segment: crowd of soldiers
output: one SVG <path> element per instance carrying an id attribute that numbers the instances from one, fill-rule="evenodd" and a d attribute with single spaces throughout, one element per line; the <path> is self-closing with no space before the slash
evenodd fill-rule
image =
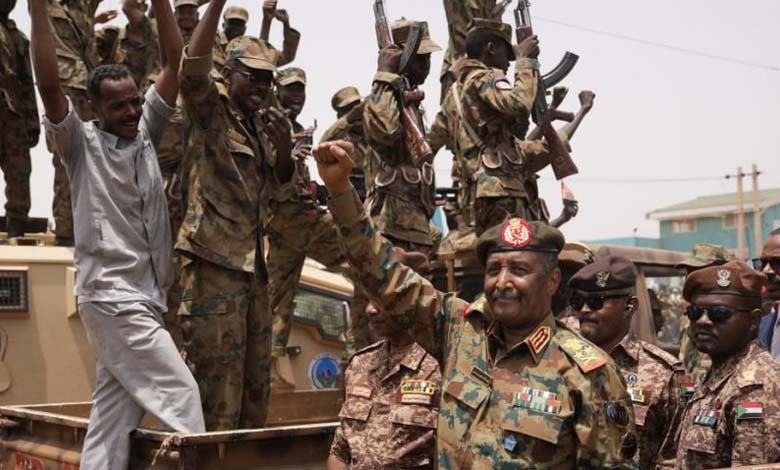
<path id="1" fill-rule="evenodd" d="M 506 1 L 444 1 L 450 35 L 441 75 L 441 110 L 426 130 L 418 87 L 428 79 L 433 53 L 440 51 L 424 21 L 399 20 L 390 25 L 393 44 L 381 48 L 370 95 L 363 97 L 355 86 L 344 86 L 331 99 L 337 120 L 314 146 L 313 130 L 297 122 L 306 100 L 307 75 L 293 63 L 301 37 L 275 0 L 265 0 L 260 34 L 247 34 L 248 11 L 219 0 L 151 0 L 152 10 L 138 0 L 123 1 L 127 26 L 95 28 L 118 14 L 97 12 L 100 0 L 30 0 L 32 46 L 9 18 L 16 0 L 0 0 L 0 118 L 5 126 L 0 153 L 7 184 L 6 227 L 10 237 L 22 235 L 29 210 L 30 149 L 40 136 L 32 69 L 45 111 L 46 144 L 54 156 L 56 243 L 75 246 L 79 310 L 98 363 L 97 384 L 80 468 L 127 468 L 130 434 L 146 411 L 173 431 L 188 433 L 264 426 L 271 389 L 295 388 L 277 368 L 290 335 L 295 289 L 307 256 L 351 279 L 355 287 L 347 331 L 345 397 L 327 468 L 659 468 L 700 469 L 780 461 L 778 387 L 780 383 L 780 334 L 774 335 L 780 291 L 780 232 L 773 232 L 756 266 L 722 257 L 691 265 L 682 294 L 686 303 L 684 362 L 632 333 L 629 325 L 638 307 L 635 265 L 618 256 L 569 260 L 562 254 L 565 240 L 558 228 L 578 212 L 572 196 L 560 217 L 551 220 L 537 186 L 538 173 L 557 157 L 529 120 L 540 81 L 537 36 L 513 44 L 513 27 L 500 21 Z M 433 158 L 443 146 L 452 152 L 457 199 L 447 207 L 452 233 L 476 233 L 475 256 L 484 270 L 484 293 L 471 303 L 435 289 L 426 276 L 442 235 L 430 221 L 436 206 Z M 587 89 L 579 94 L 581 109 L 557 132 L 566 147 L 595 100 Z M 412 120 L 433 152 L 421 160 L 404 129 Z M 280 51 L 267 40 L 273 19 L 283 24 L 285 40 Z M 306 160 L 314 158 L 325 188 L 311 181 Z M 552 92 L 553 109 L 565 99 L 566 88 Z M 402 57 L 417 33 L 423 34 L 410 57 Z"/>

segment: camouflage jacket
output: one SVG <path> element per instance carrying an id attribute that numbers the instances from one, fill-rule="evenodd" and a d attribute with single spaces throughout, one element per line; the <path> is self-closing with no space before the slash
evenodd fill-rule
<path id="1" fill-rule="evenodd" d="M 360 351 L 353 357 L 345 373 L 345 384 L 346 398 L 339 414 L 341 421 L 334 438 L 330 453 L 354 470 L 373 470 L 407 468 L 433 468 L 435 449 L 435 437 L 441 393 L 441 373 L 437 361 L 419 345 L 414 342 L 399 363 L 391 367 L 390 345 L 386 339 Z"/>
<path id="2" fill-rule="evenodd" d="M 427 280 L 391 258 L 391 245 L 378 234 L 367 220 L 355 194 L 346 193 L 330 199 L 330 209 L 338 226 L 343 251 L 361 284 L 370 297 L 377 299 L 387 312 L 393 312 L 386 320 L 404 328 L 416 341 L 441 360 L 443 369 L 442 398 L 437 434 L 438 464 L 440 468 L 525 468 L 548 469 L 577 468 L 583 469 L 632 468 L 631 458 L 636 450 L 633 413 L 623 378 L 608 355 L 580 336 L 555 323 L 551 313 L 521 344 L 503 345 L 500 329 L 492 319 L 492 312 L 483 297 L 471 305 L 453 295 L 437 291 Z"/>
<path id="3" fill-rule="evenodd" d="M 630 333 L 609 353 L 617 364 L 625 378 L 633 405 L 639 439 L 639 469 L 653 469 L 664 438 L 668 432 L 681 399 L 680 392 L 683 373 L 682 364 L 673 356 L 655 345 L 640 340 Z"/>
<path id="4" fill-rule="evenodd" d="M 22 142 L 32 142 L 40 133 L 40 126 L 30 56 L 30 44 L 27 38 L 16 26 L 13 20 L 9 19 L 6 23 L 0 22 L 0 113 L 5 124 L 13 127 L 4 129 L 4 133 L 17 129 L 22 136 Z"/>
<path id="5" fill-rule="evenodd" d="M 495 15 L 494 11 L 496 7 L 497 0 L 443 0 L 448 25 L 449 35 L 449 40 L 448 47 L 445 54 L 443 66 L 441 72 L 441 77 L 448 71 L 450 66 L 459 58 L 465 54 L 465 45 L 468 26 L 471 20 L 475 18 L 483 18 L 497 20 L 501 20 L 500 15 Z"/>
<path id="6" fill-rule="evenodd" d="M 49 12 L 56 38 L 60 82 L 63 87 L 79 90 L 86 90 L 86 86 L 88 73 L 100 63 L 95 43 L 94 26 L 94 15 L 101 0 L 86 0 L 82 1 L 72 0 L 66 3 L 61 0 L 50 0 L 49 7 Z"/>
<path id="7" fill-rule="evenodd" d="M 361 196 L 364 200 L 370 182 L 366 181 L 364 169 L 365 162 L 370 154 L 371 150 L 367 143 L 363 132 L 356 131 L 348 120 L 348 116 L 342 116 L 330 127 L 325 131 L 319 142 L 325 142 L 339 140 L 345 140 L 351 142 L 355 148 L 354 165 L 350 177 L 351 182 Z"/>
<path id="8" fill-rule="evenodd" d="M 780 401 L 780 367 L 758 342 L 754 341 L 743 350 L 720 365 L 713 366 L 703 384 L 697 387 L 696 392 L 683 411 L 678 432 L 667 437 L 677 442 L 675 469 L 682 470 L 752 465 L 780 462 Z"/>
<path id="9" fill-rule="evenodd" d="M 363 118 L 366 140 L 372 151 L 364 163 L 365 176 L 368 183 L 368 203 L 371 216 L 383 234 L 401 240 L 431 247 L 432 241 L 428 222 L 435 208 L 434 204 L 435 180 L 432 162 L 425 162 L 418 166 L 414 163 L 407 147 L 400 115 L 400 99 L 404 78 L 396 74 L 379 71 L 375 77 L 371 95 L 367 98 Z M 418 110 L 417 116 L 420 128 L 425 129 Z"/>
<path id="10" fill-rule="evenodd" d="M 300 42 L 301 34 L 293 28 L 289 28 L 284 31 L 284 35 L 282 49 L 278 60 L 277 67 L 281 67 L 290 63 L 295 59 Z M 226 49 L 229 42 L 223 31 L 219 31 L 214 46 L 213 56 L 214 66 L 217 71 L 221 73 L 227 58 L 225 54 Z"/>
<path id="11" fill-rule="evenodd" d="M 189 146 L 201 150 L 188 165 L 186 213 L 177 238 L 176 249 L 190 256 L 196 256 L 229 269 L 265 275 L 265 263 L 262 249 L 263 221 L 268 209 L 266 184 L 273 184 L 274 177 L 272 167 L 274 152 L 264 132 L 259 115 L 248 119 L 231 106 L 225 88 L 213 80 L 211 75 L 212 63 L 211 56 L 188 57 L 185 50 L 180 74 L 181 90 L 185 111 L 192 127 L 187 141 Z"/>
<path id="12" fill-rule="evenodd" d="M 127 26 L 121 28 L 111 27 L 103 28 L 96 33 L 96 43 L 102 64 L 108 64 L 115 63 L 127 66 L 132 76 L 142 93 L 150 86 L 160 69 L 158 38 L 155 23 L 145 16 L 142 25 L 143 39 L 141 43 L 134 42 L 128 35 Z"/>

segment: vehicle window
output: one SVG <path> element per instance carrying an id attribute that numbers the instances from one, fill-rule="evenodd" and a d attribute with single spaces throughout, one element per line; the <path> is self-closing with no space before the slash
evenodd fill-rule
<path id="1" fill-rule="evenodd" d="M 660 304 L 662 320 L 661 327 L 657 332 L 659 345 L 665 349 L 671 351 L 679 350 L 681 339 L 681 333 L 685 325 L 684 319 L 685 305 L 682 295 L 682 290 L 684 283 L 684 276 L 671 276 L 669 277 L 648 277 L 646 280 L 648 289 L 652 290 L 655 294 Z"/>
<path id="2" fill-rule="evenodd" d="M 294 315 L 296 320 L 305 322 L 317 326 L 323 336 L 333 340 L 343 340 L 346 330 L 346 316 L 348 312 L 348 299 L 305 287 L 298 287 L 295 298 L 295 310 Z"/>

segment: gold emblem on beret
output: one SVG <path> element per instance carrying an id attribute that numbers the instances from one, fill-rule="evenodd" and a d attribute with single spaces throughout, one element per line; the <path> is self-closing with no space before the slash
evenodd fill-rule
<path id="1" fill-rule="evenodd" d="M 718 278 L 716 282 L 718 286 L 723 287 L 729 287 L 731 284 L 731 271 L 727 269 L 717 269 L 717 276 Z"/>
<path id="2" fill-rule="evenodd" d="M 610 275 L 610 273 L 606 271 L 602 271 L 597 273 L 596 285 L 601 288 L 602 288 L 606 287 L 608 279 L 609 279 Z"/>
<path id="3" fill-rule="evenodd" d="M 518 248 L 523 248 L 529 245 L 532 240 L 532 231 L 530 226 L 525 220 L 518 218 L 511 218 L 504 222 L 501 233 L 502 239 L 502 243 L 505 247 Z"/>

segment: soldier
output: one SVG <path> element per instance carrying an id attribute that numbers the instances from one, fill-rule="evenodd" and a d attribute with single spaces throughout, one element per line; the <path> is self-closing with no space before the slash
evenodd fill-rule
<path id="1" fill-rule="evenodd" d="M 102 65 L 92 71 L 87 81 L 89 99 L 98 117 L 96 122 L 85 122 L 76 116 L 74 104 L 64 93 L 57 74 L 58 62 L 45 0 L 31 0 L 32 50 L 38 88 L 46 113 L 44 123 L 50 147 L 67 168 L 72 183 L 76 239 L 74 258 L 76 269 L 76 291 L 79 314 L 97 362 L 96 383 L 88 426 L 80 458 L 80 467 L 86 469 L 126 470 L 130 459 L 130 436 L 147 412 L 156 418 L 162 428 L 180 434 L 204 433 L 205 429 L 197 385 L 168 333 L 162 326 L 161 313 L 165 311 L 165 293 L 170 280 L 171 235 L 155 152 L 179 89 L 177 76 L 183 44 L 167 0 L 153 0 L 152 4 L 161 27 L 160 44 L 166 58 L 157 81 L 142 99 L 128 69 L 122 65 Z"/>
<path id="2" fill-rule="evenodd" d="M 384 322 L 381 306 L 376 302 L 370 302 L 366 310 L 372 335 L 381 340 L 354 355 L 345 373 L 346 398 L 340 412 L 341 423 L 334 437 L 328 462 L 328 470 L 359 469 L 435 468 L 435 434 L 441 391 L 441 372 L 437 360 L 395 324 Z M 423 268 L 428 259 L 420 253 L 406 253 L 396 248 L 393 257 L 417 272 Z"/>
<path id="3" fill-rule="evenodd" d="M 49 14 L 56 38 L 56 46 L 59 68 L 60 85 L 73 104 L 79 118 L 85 121 L 94 120 L 96 116 L 89 106 L 86 90 L 88 73 L 100 63 L 95 44 L 94 27 L 96 21 L 95 14 L 101 0 L 49 0 Z M 73 246 L 73 225 L 70 188 L 64 167 L 57 157 L 53 157 L 54 172 L 54 194 L 52 210 L 55 222 L 56 243 L 61 246 Z M 98 23 L 107 21 L 113 13 L 109 12 L 100 16 Z"/>
<path id="4" fill-rule="evenodd" d="M 225 50 L 229 42 L 236 37 L 243 36 L 246 31 L 246 24 L 250 15 L 247 10 L 238 6 L 231 6 L 226 9 L 223 15 L 223 31 L 220 32 L 215 43 L 214 58 L 214 66 L 216 71 L 221 71 L 226 59 L 225 54 Z"/>
<path id="5" fill-rule="evenodd" d="M 200 20 L 198 8 L 202 4 L 197 0 L 174 0 L 175 14 L 175 18 L 182 35 L 185 45 L 189 43 L 193 33 Z"/>
<path id="6" fill-rule="evenodd" d="M 261 27 L 260 38 L 267 41 L 269 40 L 271 23 L 274 18 L 281 22 L 283 26 L 283 43 L 277 66 L 282 67 L 292 62 L 296 56 L 301 37 L 300 32 L 290 26 L 290 20 L 288 12 L 283 9 L 277 9 L 277 0 L 264 0 L 263 5 L 263 17 Z"/>
<path id="7" fill-rule="evenodd" d="M 485 294 L 470 305 L 451 294 L 436 291 L 427 280 L 390 258 L 390 246 L 369 223 L 349 182 L 351 146 L 345 142 L 320 144 L 314 151 L 320 174 L 331 196 L 329 206 L 338 226 L 344 253 L 370 298 L 377 301 L 386 313 L 383 321 L 397 325 L 441 361 L 443 374 L 442 397 L 437 434 L 438 468 L 629 468 L 637 446 L 630 400 L 620 372 L 608 355 L 575 333 L 555 323 L 549 303 L 560 279 L 556 256 L 565 243 L 561 232 L 542 223 L 513 218 L 484 234 L 477 243 L 476 256 L 485 267 Z"/>
<path id="8" fill-rule="evenodd" d="M 122 10 L 128 20 L 128 24 L 122 28 L 110 27 L 103 28 L 96 33 L 96 42 L 102 63 L 107 64 L 115 63 L 127 66 L 142 93 L 150 86 L 159 70 L 159 50 L 157 46 L 157 33 L 156 26 L 150 18 L 145 15 L 146 5 L 135 0 L 125 0 L 122 5 Z"/>
<path id="9" fill-rule="evenodd" d="M 337 121 L 323 133 L 320 142 L 340 140 L 346 140 L 352 143 L 355 148 L 355 165 L 350 178 L 362 200 L 366 198 L 366 185 L 364 169 L 364 162 L 370 152 L 365 136 L 362 119 L 364 103 L 357 88 L 350 86 L 341 89 L 334 94 L 331 101 L 332 107 L 337 114 Z"/>
<path id="10" fill-rule="evenodd" d="M 430 71 L 431 53 L 441 50 L 429 37 L 427 23 L 403 20 L 392 23 L 391 30 L 395 45 L 381 50 L 371 95 L 367 98 L 363 118 L 366 139 L 373 151 L 364 166 L 368 190 L 367 204 L 370 216 L 381 234 L 393 243 L 407 251 L 419 251 L 431 257 L 435 254 L 434 242 L 428 222 L 434 211 L 434 170 L 431 162 L 415 162 L 405 141 L 399 110 L 399 93 L 403 91 L 405 81 L 412 90 L 423 84 Z M 411 60 L 403 76 L 398 74 L 401 52 L 400 46 L 405 45 L 412 25 L 418 25 L 422 29 L 423 37 L 416 55 Z M 417 119 L 422 130 L 422 121 Z"/>
<path id="11" fill-rule="evenodd" d="M 271 91 L 278 52 L 265 41 L 245 36 L 234 39 L 227 47 L 227 61 L 223 72 L 225 86 L 212 79 L 212 53 L 219 19 L 226 0 L 212 0 L 195 30 L 182 60 L 181 93 L 192 128 L 189 140 L 200 150 L 189 164 L 186 213 L 175 247 L 183 258 L 181 278 L 182 300 L 178 311 L 184 352 L 200 387 L 207 430 L 221 430 L 262 426 L 267 415 L 271 340 L 271 317 L 267 310 L 267 274 L 263 251 L 264 220 L 268 211 L 267 195 L 278 185 L 289 181 L 294 169 L 291 159 L 290 123 L 282 112 L 274 108 L 260 112 L 262 104 Z"/>
<path id="12" fill-rule="evenodd" d="M 570 279 L 581 269 L 595 261 L 595 257 L 592 251 L 588 247 L 583 244 L 575 242 L 568 242 L 558 257 L 559 267 L 561 271 L 561 281 L 558 289 L 552 299 L 551 306 L 553 313 L 560 322 L 573 331 L 578 332 L 580 327 L 577 313 L 571 306 L 571 299 L 572 291 L 568 284 Z"/>
<path id="13" fill-rule="evenodd" d="M 0 134 L 0 168 L 3 172 L 6 185 L 5 193 L 6 197 L 5 213 L 6 231 L 9 238 L 23 236 L 30 206 L 30 176 L 31 170 L 30 149 L 38 143 L 40 128 L 30 60 L 29 41 L 8 16 L 16 5 L 16 0 L 0 0 L 0 126 L 4 130 Z"/>
<path id="14" fill-rule="evenodd" d="M 580 329 L 582 335 L 610 354 L 620 369 L 626 381 L 633 406 L 639 440 L 639 469 L 654 469 L 663 438 L 669 430 L 676 410 L 680 402 L 680 389 L 683 372 L 681 361 L 655 345 L 638 339 L 630 330 L 632 319 L 638 308 L 638 300 L 635 294 L 636 268 L 630 260 L 619 256 L 605 256 L 579 270 L 569 281 L 569 287 L 572 291 L 571 306 L 579 313 Z"/>
<path id="15" fill-rule="evenodd" d="M 778 399 L 780 395 L 780 367 L 756 338 L 761 315 L 761 291 L 767 277 L 741 261 L 731 261 L 721 266 L 713 266 L 700 269 L 687 276 L 682 295 L 690 304 L 686 313 L 691 322 L 692 336 L 697 349 L 709 355 L 712 360 L 712 367 L 704 381 L 681 412 L 680 426 L 677 432 L 668 436 L 664 446 L 664 457 L 676 457 L 675 468 L 679 470 L 732 467 L 780 462 L 780 414 Z"/>
<path id="16" fill-rule="evenodd" d="M 770 232 L 769 237 L 762 250 L 756 268 L 760 268 L 767 277 L 766 288 L 764 294 L 764 300 L 765 310 L 769 312 L 762 319 L 759 331 L 759 338 L 768 349 L 776 361 L 780 362 L 780 322 L 778 322 L 778 312 L 780 304 L 780 227 Z"/>

